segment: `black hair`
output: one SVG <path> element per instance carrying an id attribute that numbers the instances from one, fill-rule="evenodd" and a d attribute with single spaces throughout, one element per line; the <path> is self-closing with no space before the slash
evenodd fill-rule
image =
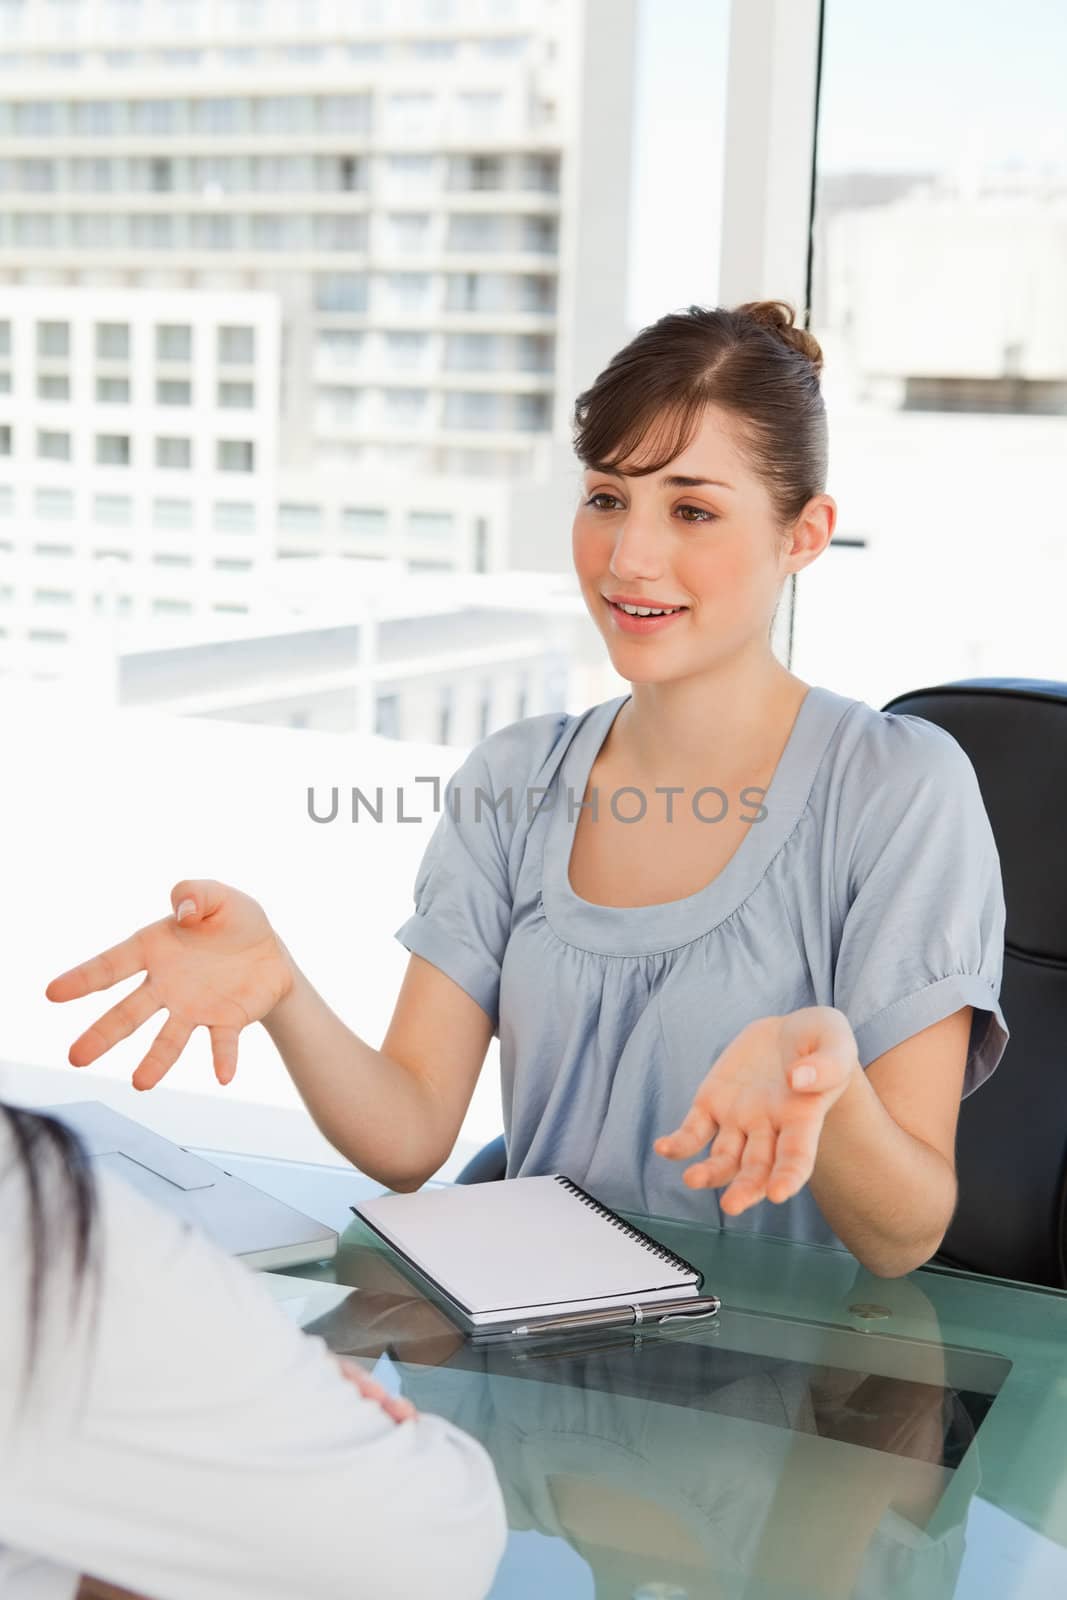
<path id="1" fill-rule="evenodd" d="M 25 1379 L 31 1379 L 44 1308 L 46 1272 L 70 1270 L 75 1302 L 82 1292 L 87 1275 L 94 1269 L 97 1232 L 97 1198 L 87 1151 L 75 1132 L 55 1117 L 0 1103 L 0 1119 L 10 1132 L 15 1164 L 25 1188 L 29 1228 L 28 1247 L 29 1273 L 28 1320 Z"/>

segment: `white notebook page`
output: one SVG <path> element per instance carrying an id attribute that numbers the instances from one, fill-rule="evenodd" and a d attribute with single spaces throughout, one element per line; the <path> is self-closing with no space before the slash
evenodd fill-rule
<path id="1" fill-rule="evenodd" d="M 701 1277 L 661 1258 L 596 1211 L 551 1175 L 424 1189 L 409 1194 L 389 1195 L 361 1203 L 356 1209 L 404 1255 L 454 1298 L 475 1322 L 494 1321 L 498 1315 L 543 1314 L 635 1300 L 672 1301 L 695 1293 Z"/>

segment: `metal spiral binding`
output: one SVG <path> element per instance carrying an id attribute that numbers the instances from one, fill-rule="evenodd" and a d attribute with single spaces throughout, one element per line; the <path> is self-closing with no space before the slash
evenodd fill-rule
<path id="1" fill-rule="evenodd" d="M 571 1178 L 557 1174 L 556 1181 L 562 1184 L 584 1204 L 651 1253 L 678 1269 L 700 1279 L 701 1275 L 690 1262 L 637 1227 L 625 1221 L 615 1212 L 592 1196 Z"/>

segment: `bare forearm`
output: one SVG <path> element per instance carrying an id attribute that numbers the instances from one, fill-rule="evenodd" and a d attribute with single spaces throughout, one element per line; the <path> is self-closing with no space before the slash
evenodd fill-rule
<path id="1" fill-rule="evenodd" d="M 360 1038 L 334 1013 L 294 962 L 294 989 L 264 1018 L 263 1025 L 278 1049 L 307 1108 L 323 1135 L 361 1171 L 392 1188 L 414 1188 L 430 1176 L 447 1156 L 450 1142 L 429 1089 L 411 1072 Z"/>
<path id="2" fill-rule="evenodd" d="M 830 1227 L 863 1264 L 878 1276 L 894 1277 L 915 1269 L 930 1257 L 939 1246 L 955 1206 L 956 1184 L 952 1169 L 938 1152 L 904 1130 L 889 1113 L 858 1064 L 851 1083 L 826 1116 L 810 1188 Z"/>

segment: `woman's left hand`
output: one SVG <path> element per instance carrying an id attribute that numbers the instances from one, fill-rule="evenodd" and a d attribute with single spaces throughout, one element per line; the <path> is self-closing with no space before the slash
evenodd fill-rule
<path id="1" fill-rule="evenodd" d="M 779 1204 L 797 1193 L 813 1174 L 821 1130 L 828 1112 L 861 1069 L 854 1034 L 844 1013 L 831 1006 L 810 1006 L 782 1016 L 762 1018 L 747 1025 L 721 1053 L 697 1091 L 690 1110 L 677 1131 L 655 1140 L 654 1151 L 674 1160 L 688 1159 L 713 1141 L 710 1155 L 687 1168 L 682 1179 L 690 1188 L 728 1186 L 720 1201 L 722 1210 L 735 1216 L 766 1197 Z"/>
<path id="2" fill-rule="evenodd" d="M 370 1375 L 356 1359 L 343 1355 L 334 1355 L 343 1377 L 355 1387 L 364 1398 L 375 1401 L 392 1420 L 399 1423 L 417 1417 L 417 1411 L 411 1401 L 404 1397 L 394 1395 Z"/>

